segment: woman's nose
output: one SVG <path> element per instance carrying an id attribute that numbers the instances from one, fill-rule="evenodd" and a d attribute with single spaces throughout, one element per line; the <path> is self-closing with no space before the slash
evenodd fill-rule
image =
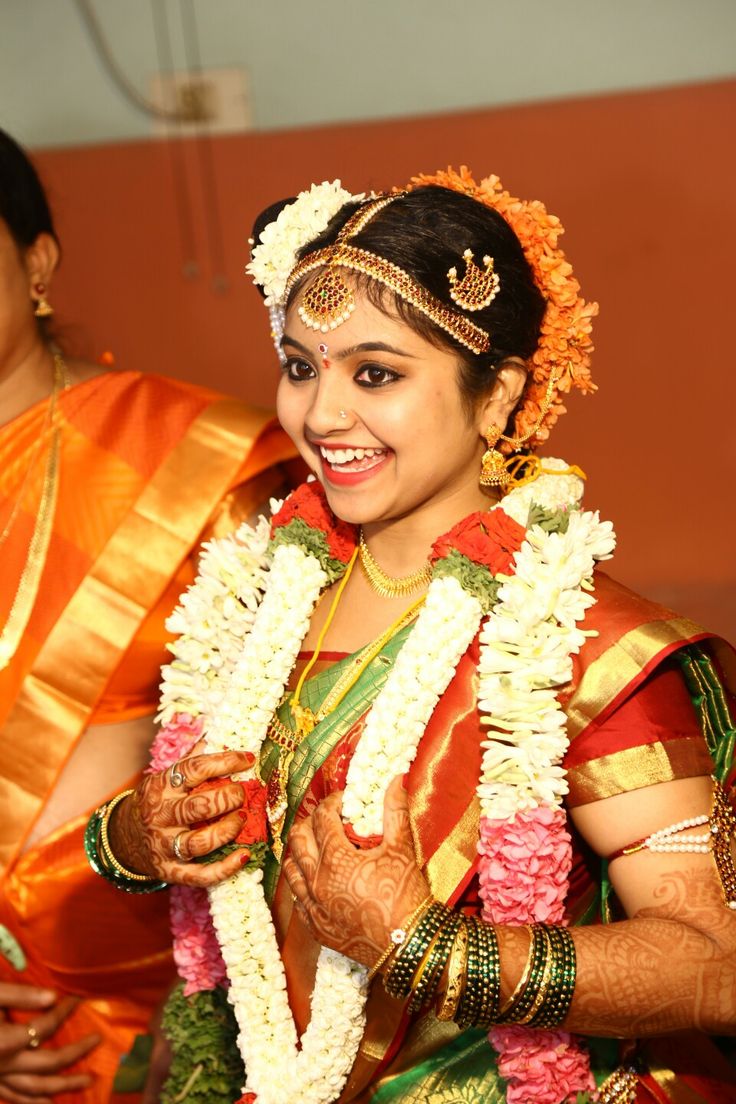
<path id="1" fill-rule="evenodd" d="M 316 391 L 313 401 L 307 413 L 306 421 L 309 429 L 316 436 L 324 435 L 337 429 L 343 429 L 350 425 L 350 408 L 347 400 L 346 389 L 336 380 L 325 381 L 323 376 Z"/>

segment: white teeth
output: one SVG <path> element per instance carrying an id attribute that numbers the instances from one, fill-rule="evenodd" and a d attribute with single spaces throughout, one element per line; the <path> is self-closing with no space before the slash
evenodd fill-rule
<path id="1" fill-rule="evenodd" d="M 330 449 L 320 445 L 320 452 L 324 459 L 331 464 L 343 464 L 348 463 L 354 460 L 360 460 L 376 456 L 381 455 L 386 451 L 385 449 L 365 448 Z"/>

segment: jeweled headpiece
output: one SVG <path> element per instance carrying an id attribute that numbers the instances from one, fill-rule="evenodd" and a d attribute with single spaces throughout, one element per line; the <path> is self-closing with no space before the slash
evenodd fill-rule
<path id="1" fill-rule="evenodd" d="M 476 354 L 491 349 L 491 336 L 459 311 L 483 310 L 499 291 L 500 281 L 491 257 L 483 257 L 483 269 L 475 263 L 470 249 L 464 252 L 465 272 L 460 279 L 456 268 L 449 269 L 450 296 L 460 309 L 452 310 L 391 261 L 350 244 L 350 240 L 380 210 L 395 199 L 419 187 L 435 186 L 457 191 L 498 212 L 516 234 L 546 306 L 538 348 L 527 363 L 528 382 L 514 418 L 514 436 L 502 436 L 499 450 L 513 453 L 516 441 L 524 440 L 531 448 L 545 440 L 558 417 L 566 411 L 559 395 L 575 388 L 587 393 L 597 390 L 590 377 L 591 323 L 598 310 L 597 303 L 586 303 L 579 294 L 579 285 L 557 241 L 564 229 L 539 201 L 521 201 L 503 189 L 496 175 L 476 182 L 464 165 L 459 172 L 452 170 L 413 177 L 405 189 L 370 199 L 347 221 L 334 244 L 297 260 L 298 253 L 325 230 L 331 218 L 348 202 L 365 199 L 342 191 L 339 181 L 317 185 L 302 193 L 264 230 L 247 269 L 264 291 L 267 305 L 283 305 L 299 279 L 322 266 L 325 270 L 308 288 L 298 308 L 304 323 L 323 333 L 341 324 L 354 308 L 353 293 L 337 271 L 340 267 L 362 273 L 387 287 Z"/>
<path id="2" fill-rule="evenodd" d="M 452 310 L 397 265 L 378 255 L 349 243 L 377 213 L 406 193 L 397 192 L 370 200 L 350 217 L 332 245 L 309 254 L 298 262 L 287 279 L 284 296 L 287 300 L 291 291 L 303 277 L 318 268 L 323 269 L 304 294 L 298 307 L 299 317 L 307 327 L 325 333 L 338 327 L 351 315 L 355 305 L 354 293 L 338 271 L 342 268 L 366 275 L 389 289 L 474 353 L 486 352 L 491 347 L 489 334 L 457 311 Z M 467 273 L 461 284 L 467 284 L 467 291 L 474 301 L 487 292 L 485 275 L 477 269 L 479 280 Z M 490 299 L 495 295 L 498 285 L 497 275 Z M 480 308 L 473 306 L 464 309 L 473 310 Z"/>

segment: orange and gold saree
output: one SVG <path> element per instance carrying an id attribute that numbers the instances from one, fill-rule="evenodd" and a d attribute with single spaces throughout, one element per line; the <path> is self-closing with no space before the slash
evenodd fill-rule
<path id="1" fill-rule="evenodd" d="M 94 1088 L 83 1093 L 86 1104 L 108 1102 L 115 1070 L 137 1034 L 143 1032 L 172 975 L 166 895 L 134 896 L 113 892 L 88 868 L 82 843 L 85 814 L 24 851 L 24 841 L 82 732 L 88 727 L 136 718 L 156 712 L 160 664 L 166 659 L 164 620 L 194 575 L 196 550 L 203 536 L 222 534 L 255 510 L 286 483 L 282 464 L 292 461 L 294 448 L 267 414 L 193 385 L 135 372 L 109 372 L 72 387 L 60 395 L 57 416 L 61 429 L 60 482 L 48 555 L 28 627 L 9 665 L 0 672 L 0 921 L 21 947 L 28 962 L 21 974 L 0 954 L 0 980 L 17 980 L 80 996 L 82 1002 L 54 1039 L 55 1046 L 97 1030 L 104 1041 L 81 1065 L 98 1076 Z M 0 517 L 9 517 L 24 485 L 22 504 L 1 551 L 0 624 L 5 623 L 28 550 L 44 467 L 35 461 L 48 430 L 47 403 L 40 403 L 0 429 Z"/>

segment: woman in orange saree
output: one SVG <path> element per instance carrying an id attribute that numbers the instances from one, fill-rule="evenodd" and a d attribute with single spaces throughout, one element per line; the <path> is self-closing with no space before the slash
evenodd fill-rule
<path id="1" fill-rule="evenodd" d="M 736 891 L 729 798 L 734 733 L 725 690 L 727 655 L 697 627 L 624 591 L 599 571 L 615 544 L 610 524 L 582 506 L 582 474 L 573 464 L 519 453 L 544 441 L 560 410 L 559 391 L 589 386 L 590 317 L 557 243 L 559 225 L 540 204 L 517 201 L 492 177 L 477 184 L 466 170 L 413 179 L 405 189 L 363 199 L 324 183 L 286 207 L 254 252 L 253 271 L 286 313 L 278 416 L 318 478 L 298 489 L 265 525 L 214 548 L 177 617 L 182 634 L 162 689 L 163 728 L 151 777 L 91 818 L 89 859 L 121 889 L 137 878 L 209 887 L 209 908 L 237 1025 L 246 1103 L 481 1100 L 552 1104 L 574 1101 L 728 1101 L 734 1075 L 716 1056 L 697 1067 L 702 1040 L 666 1049 L 672 1031 L 734 1032 Z M 178 1000 L 169 1030 L 185 1057 L 163 1099 L 209 1090 L 212 1101 L 234 1100 L 242 1086 L 215 1084 L 212 1066 L 185 1060 L 209 1034 L 196 995 Z M 179 925 L 179 962 L 189 985 L 204 989 L 219 979 L 203 934 Z M 653 1038 L 655 1053 L 605 1054 L 596 1038 Z M 208 752 L 237 779 L 203 793 L 212 758 L 191 744 L 202 734 Z M 240 784 L 247 829 L 216 815 L 231 807 Z M 270 848 L 255 813 L 262 800 L 270 813 Z M 599 872 L 607 858 L 620 912 Z M 506 464 L 502 447 L 524 460 Z"/>
<path id="2" fill-rule="evenodd" d="M 0 1100 L 13 1104 L 31 1099 L 109 1101 L 116 1069 L 137 1035 L 144 1033 L 173 976 L 166 899 L 102 893 L 85 860 L 82 836 L 90 807 L 128 780 L 133 784 L 146 763 L 168 634 L 164 623 L 181 591 L 193 580 L 200 541 L 232 530 L 284 485 L 294 449 L 269 416 L 206 389 L 134 371 L 109 371 L 62 357 L 47 341 L 48 294 L 59 251 L 45 197 L 29 161 L 8 136 L 0 133 L 0 706 L 0 1006 Z"/>

